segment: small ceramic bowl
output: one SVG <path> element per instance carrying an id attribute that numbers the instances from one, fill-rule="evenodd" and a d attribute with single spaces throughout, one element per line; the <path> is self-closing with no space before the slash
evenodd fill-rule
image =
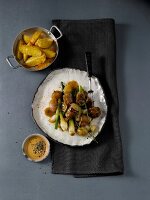
<path id="1" fill-rule="evenodd" d="M 22 144 L 22 151 L 24 156 L 29 160 L 34 162 L 38 162 L 42 161 L 47 158 L 50 152 L 50 143 L 46 137 L 40 134 L 32 134 L 25 138 L 25 139 Z"/>

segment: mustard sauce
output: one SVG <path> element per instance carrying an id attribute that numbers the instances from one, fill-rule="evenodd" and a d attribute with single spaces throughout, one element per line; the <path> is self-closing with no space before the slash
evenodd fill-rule
<path id="1" fill-rule="evenodd" d="M 43 138 L 42 138 L 39 136 L 34 136 L 30 138 L 29 139 L 26 143 L 25 148 L 25 149 L 27 157 L 28 157 L 33 160 L 37 160 L 42 158 L 43 157 L 44 157 L 46 150 L 46 143 Z"/>

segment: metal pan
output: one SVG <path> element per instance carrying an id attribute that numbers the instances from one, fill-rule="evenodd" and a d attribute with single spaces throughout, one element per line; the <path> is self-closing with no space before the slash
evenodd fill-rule
<path id="1" fill-rule="evenodd" d="M 33 67 L 31 68 L 27 68 L 21 61 L 17 59 L 16 55 L 16 51 L 19 40 L 23 38 L 21 37 L 25 34 L 32 35 L 35 31 L 40 30 L 46 34 L 49 38 L 53 39 L 54 42 L 53 43 L 55 49 L 56 55 L 54 59 L 52 60 L 51 64 L 49 64 L 43 68 L 41 69 L 44 69 L 51 65 L 56 59 L 58 55 L 59 51 L 58 40 L 59 39 L 62 37 L 62 33 L 57 26 L 53 25 L 50 29 L 50 30 L 40 27 L 32 27 L 24 30 L 19 33 L 16 38 L 13 44 L 12 51 L 12 55 L 8 56 L 7 56 L 6 60 L 10 66 L 11 67 L 14 69 L 16 69 L 20 67 L 21 67 L 27 70 L 32 71 L 39 71 L 38 69 Z M 57 37 L 51 32 L 56 31 L 57 31 L 59 35 Z M 12 60 L 14 60 L 16 61 L 18 65 L 14 65 Z"/>

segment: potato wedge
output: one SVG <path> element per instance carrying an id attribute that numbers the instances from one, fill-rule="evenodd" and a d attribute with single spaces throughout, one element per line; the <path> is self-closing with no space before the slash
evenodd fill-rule
<path id="1" fill-rule="evenodd" d="M 45 59 L 47 60 L 43 63 L 36 66 L 34 67 L 38 70 L 40 70 L 45 68 L 52 63 L 52 59 Z"/>
<path id="2" fill-rule="evenodd" d="M 38 39 L 40 36 L 42 32 L 43 31 L 39 30 L 35 32 L 32 36 L 30 41 L 32 44 L 36 44 L 35 43 Z"/>
<path id="3" fill-rule="evenodd" d="M 43 53 L 41 56 L 33 57 L 28 58 L 26 62 L 25 63 L 27 66 L 32 67 L 33 67 L 40 64 L 44 63 L 46 59 L 46 55 Z"/>
<path id="4" fill-rule="evenodd" d="M 45 53 L 47 58 L 54 58 L 56 56 L 56 52 L 53 51 L 49 49 L 43 49 L 42 51 Z"/>
<path id="5" fill-rule="evenodd" d="M 22 58 L 22 53 L 20 51 L 20 46 L 24 44 L 24 42 L 21 38 L 21 40 L 19 40 L 16 52 L 16 56 L 18 60 L 21 60 Z"/>
<path id="6" fill-rule="evenodd" d="M 27 54 L 23 54 L 23 59 L 24 63 L 28 58 L 28 55 Z"/>
<path id="7" fill-rule="evenodd" d="M 35 46 L 23 45 L 18 46 L 21 47 L 19 49 L 21 53 L 31 56 L 37 56 L 35 57 L 40 56 L 42 55 L 42 51 L 40 50 L 41 49 Z"/>
<path id="8" fill-rule="evenodd" d="M 42 32 L 40 36 L 40 38 L 45 38 L 49 37 L 48 34 L 47 34 L 43 32 Z"/>
<path id="9" fill-rule="evenodd" d="M 29 56 L 27 54 L 23 54 L 23 61 L 25 62 L 28 58 Z M 29 44 L 28 42 L 27 46 L 32 46 L 29 40 Z"/>
<path id="10" fill-rule="evenodd" d="M 52 45 L 49 49 L 52 51 L 56 52 L 56 48 L 57 49 L 56 45 Z"/>
<path id="11" fill-rule="evenodd" d="M 35 45 L 40 47 L 41 48 L 48 48 L 52 45 L 53 41 L 52 39 L 48 38 L 40 38 L 36 41 Z"/>
<path id="12" fill-rule="evenodd" d="M 23 37 L 23 39 L 26 44 L 30 43 L 31 37 L 28 35 L 24 34 Z"/>

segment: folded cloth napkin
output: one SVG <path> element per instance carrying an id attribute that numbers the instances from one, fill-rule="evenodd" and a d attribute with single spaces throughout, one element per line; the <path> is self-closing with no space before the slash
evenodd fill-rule
<path id="1" fill-rule="evenodd" d="M 120 133 L 118 118 L 118 99 L 116 81 L 116 57 L 115 46 L 116 48 L 115 39 L 115 23 L 113 19 L 99 19 L 97 20 L 53 20 L 53 24 L 59 27 L 63 34 L 63 38 L 59 42 L 60 49 L 59 56 L 54 67 L 67 67 L 80 69 L 82 70 L 86 70 L 85 63 L 85 52 L 88 51 L 92 52 L 93 74 L 98 77 L 104 90 L 108 107 L 108 113 L 106 121 L 99 135 L 96 139 L 99 143 L 93 142 L 89 145 L 81 147 L 72 147 L 58 143 L 53 143 L 52 160 L 52 173 L 59 174 L 72 174 L 77 177 L 99 176 L 106 175 L 113 175 L 122 174 L 123 170 L 122 147 Z"/>

